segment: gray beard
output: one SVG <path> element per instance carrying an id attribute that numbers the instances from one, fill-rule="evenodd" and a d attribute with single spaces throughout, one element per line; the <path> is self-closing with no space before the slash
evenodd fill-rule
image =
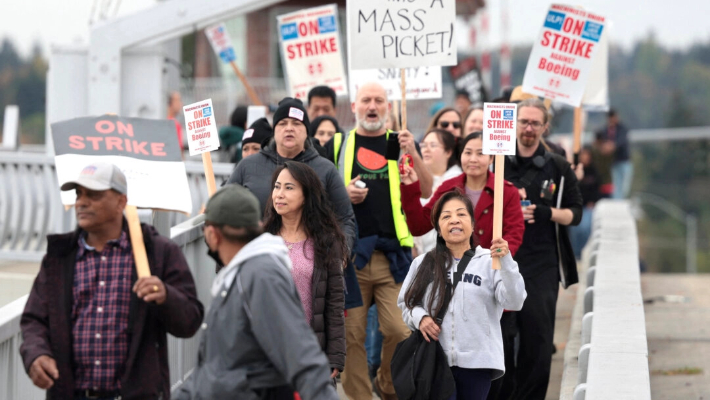
<path id="1" fill-rule="evenodd" d="M 368 122 L 367 120 L 363 119 L 362 120 L 358 118 L 358 125 L 368 132 L 376 132 L 382 129 L 382 128 L 385 124 L 386 120 L 386 115 L 385 118 L 380 119 L 376 122 Z"/>

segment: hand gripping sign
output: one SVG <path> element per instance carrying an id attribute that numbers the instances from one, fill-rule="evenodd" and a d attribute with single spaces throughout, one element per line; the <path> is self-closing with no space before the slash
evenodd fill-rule
<path id="1" fill-rule="evenodd" d="M 347 95 L 348 90 L 343 61 L 343 55 L 338 24 L 338 6 L 333 4 L 314 8 L 306 9 L 283 15 L 277 17 L 279 37 L 281 47 L 282 61 L 291 96 L 295 98 L 305 98 L 312 87 L 320 85 L 326 85 L 333 89 L 337 96 Z"/>
<path id="2" fill-rule="evenodd" d="M 517 149 L 516 145 L 517 125 L 517 105 L 512 103 L 484 103 L 483 138 L 483 154 L 495 155 L 494 213 L 493 218 L 493 228 L 492 239 L 502 238 L 503 205 L 504 191 L 504 155 L 515 155 Z M 493 258 L 493 269 L 500 269 L 500 258 Z"/>
<path id="3" fill-rule="evenodd" d="M 127 179 L 128 195 L 128 203 L 126 213 L 137 270 L 139 277 L 149 276 L 150 272 L 137 213 L 137 207 L 153 209 L 178 211 L 189 215 L 192 210 L 192 202 L 185 168 L 177 141 L 174 121 L 119 117 L 114 115 L 105 115 L 97 117 L 83 117 L 51 124 L 54 147 L 57 177 L 60 184 L 75 179 L 87 165 L 99 161 L 113 164 L 123 172 Z M 73 206 L 76 198 L 72 191 L 62 191 L 61 196 L 62 205 Z"/>
<path id="4" fill-rule="evenodd" d="M 549 10 L 538 38 L 531 52 L 523 81 L 523 92 L 559 101 L 578 108 L 583 98 L 588 77 L 604 31 L 606 19 L 602 16 L 573 7 L 553 3 Z"/>

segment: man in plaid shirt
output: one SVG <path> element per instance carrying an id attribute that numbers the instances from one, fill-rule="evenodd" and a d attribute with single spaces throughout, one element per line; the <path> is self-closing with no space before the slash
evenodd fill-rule
<path id="1" fill-rule="evenodd" d="M 118 168 L 110 164 L 96 163 L 85 167 L 77 180 L 62 185 L 62 190 L 76 190 L 75 211 L 79 227 L 74 233 L 49 236 L 47 252 L 31 292 L 21 320 L 24 342 L 20 350 L 29 375 L 35 385 L 48 391 L 48 399 L 168 399 L 170 395 L 166 332 L 181 337 L 190 337 L 196 332 L 203 318 L 203 307 L 197 299 L 193 278 L 178 246 L 161 236 L 149 225 L 142 225 L 143 234 L 152 276 L 137 279 L 131 245 L 123 213 L 127 200 L 126 178 Z"/>

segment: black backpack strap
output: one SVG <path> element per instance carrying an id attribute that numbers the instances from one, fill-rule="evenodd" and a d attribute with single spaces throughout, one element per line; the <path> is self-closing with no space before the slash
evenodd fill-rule
<path id="1" fill-rule="evenodd" d="M 472 250 L 467 250 L 462 258 L 459 262 L 456 270 L 454 273 L 454 281 L 453 286 L 450 281 L 447 281 L 445 291 L 445 296 L 443 304 L 436 317 L 435 321 L 438 325 L 442 324 L 444 318 L 455 289 L 462 277 L 463 273 L 474 254 Z"/>

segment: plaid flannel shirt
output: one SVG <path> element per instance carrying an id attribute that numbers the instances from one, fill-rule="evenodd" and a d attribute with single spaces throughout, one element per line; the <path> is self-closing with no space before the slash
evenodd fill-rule
<path id="1" fill-rule="evenodd" d="M 88 389 L 105 391 L 120 390 L 120 381 L 128 354 L 129 344 L 128 332 L 129 306 L 131 295 L 131 278 L 134 262 L 130 243 L 125 229 L 119 239 L 109 241 L 100 253 L 87 244 L 83 235 L 79 239 L 73 286 L 72 324 L 75 389 L 80 390 Z"/>

